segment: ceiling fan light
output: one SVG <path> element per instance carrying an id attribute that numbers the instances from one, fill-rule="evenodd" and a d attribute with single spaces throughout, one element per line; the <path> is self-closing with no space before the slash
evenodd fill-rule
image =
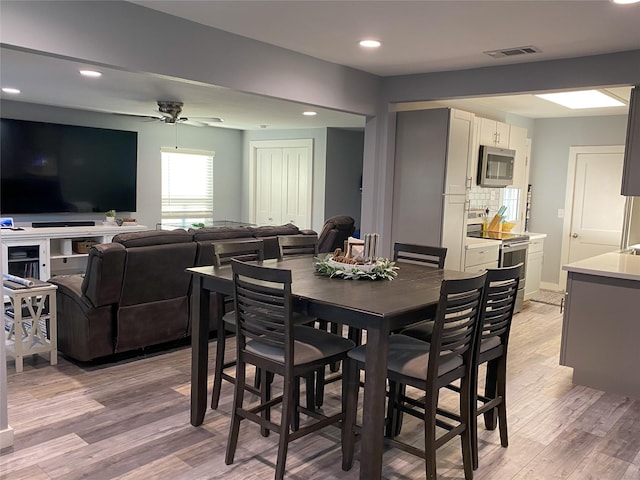
<path id="1" fill-rule="evenodd" d="M 90 78 L 98 78 L 102 76 L 102 73 L 98 71 L 84 69 L 79 71 L 82 76 Z"/>

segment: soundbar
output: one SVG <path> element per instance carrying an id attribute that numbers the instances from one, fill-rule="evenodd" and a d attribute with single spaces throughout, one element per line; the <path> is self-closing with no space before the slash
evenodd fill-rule
<path id="1" fill-rule="evenodd" d="M 94 221 L 54 221 L 52 222 L 32 222 L 32 228 L 58 227 L 74 227 L 95 226 L 96 222 Z"/>

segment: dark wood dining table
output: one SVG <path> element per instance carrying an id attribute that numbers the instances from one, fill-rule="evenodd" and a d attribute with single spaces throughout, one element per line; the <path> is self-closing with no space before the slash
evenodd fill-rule
<path id="1" fill-rule="evenodd" d="M 410 263 L 400 263 L 397 277 L 392 280 L 347 280 L 322 276 L 315 274 L 312 259 L 308 257 L 296 257 L 280 260 L 266 260 L 258 263 L 268 267 L 288 269 L 292 271 L 292 292 L 295 298 L 296 310 L 311 316 L 367 330 L 360 473 L 359 479 L 381 479 L 384 436 L 386 374 L 389 332 L 428 317 L 432 315 L 437 305 L 442 280 L 450 278 L 465 278 L 473 275 L 469 273 L 435 269 Z M 192 320 L 191 424 L 197 426 L 203 423 L 207 407 L 207 374 L 210 306 L 210 295 L 218 295 L 217 305 L 223 305 L 222 296 L 233 294 L 231 266 L 226 265 L 221 267 L 205 266 L 186 269 L 193 275 Z M 220 320 L 222 311 L 215 313 Z"/>

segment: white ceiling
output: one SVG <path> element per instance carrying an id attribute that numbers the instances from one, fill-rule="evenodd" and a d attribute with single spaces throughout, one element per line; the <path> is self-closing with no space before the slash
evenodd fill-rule
<path id="1" fill-rule="evenodd" d="M 384 76 L 501 65 L 640 49 L 640 5 L 615 5 L 609 1 L 372 1 L 269 1 L 241 1 L 141 0 L 133 3 L 312 56 Z M 181 100 L 186 104 L 181 115 L 189 117 L 223 117 L 224 127 L 246 129 L 270 128 L 343 127 L 363 127 L 364 119 L 360 116 L 313 108 L 320 113 L 315 117 L 301 117 L 305 106 L 241 93 L 211 85 L 196 85 L 180 80 L 101 68 L 104 74 L 100 80 L 90 81 L 77 76 L 77 69 L 88 65 L 2 48 L 0 78 L 2 86 L 15 86 L 24 92 L 15 98 L 3 93 L 1 98 L 104 112 L 149 115 L 156 113 L 155 100 Z M 587 111 L 571 111 L 529 95 L 450 101 L 452 106 L 480 113 L 501 111 L 533 118 L 572 116 L 626 114 L 627 108 Z M 541 53 L 495 59 L 481 52 L 528 45 L 537 46 Z M 356 43 L 365 36 L 382 40 L 382 47 L 375 51 L 364 51 Z M 628 99 L 629 88 L 611 90 L 616 96 Z M 399 108 L 415 108 L 416 104 Z"/>

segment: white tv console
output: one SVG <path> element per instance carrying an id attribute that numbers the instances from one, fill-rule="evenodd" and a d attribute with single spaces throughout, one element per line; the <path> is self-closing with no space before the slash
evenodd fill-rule
<path id="1" fill-rule="evenodd" d="M 109 243 L 116 234 L 148 230 L 143 224 L 133 226 L 89 226 L 67 227 L 46 227 L 40 228 L 26 227 L 22 230 L 3 230 L 0 234 L 2 249 L 2 272 L 24 277 L 33 277 L 45 281 L 56 275 L 66 275 L 85 272 L 88 253 L 76 253 L 65 248 L 69 241 L 85 240 L 100 243 Z"/>

